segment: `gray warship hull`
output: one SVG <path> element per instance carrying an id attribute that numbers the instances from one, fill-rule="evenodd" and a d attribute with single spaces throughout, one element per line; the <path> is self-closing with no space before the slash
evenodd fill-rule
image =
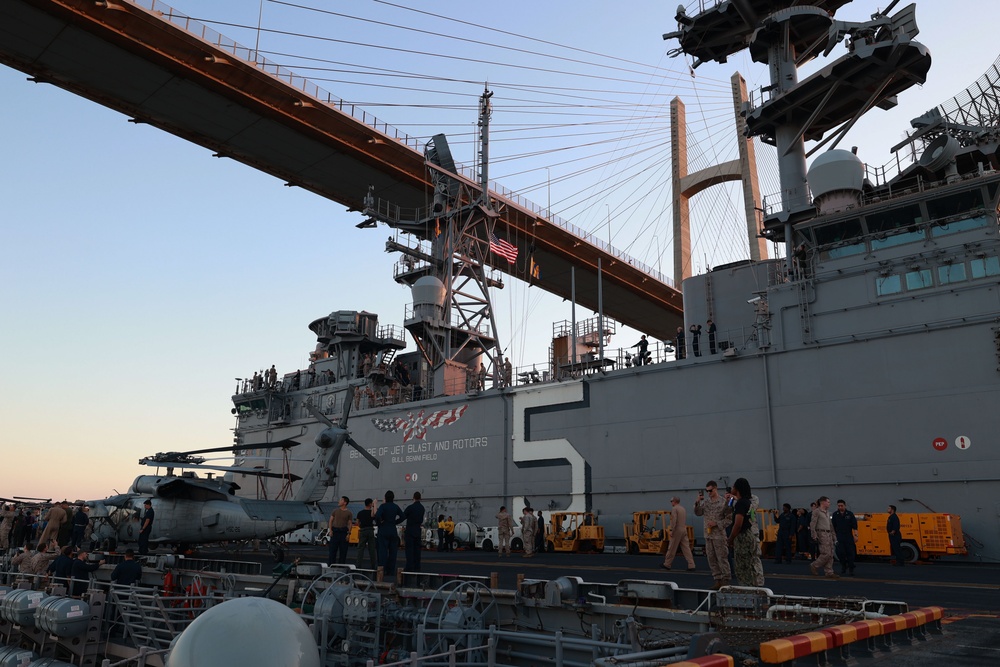
<path id="1" fill-rule="evenodd" d="M 1000 245 L 995 209 L 999 175 L 973 182 L 896 198 L 892 206 L 903 207 L 973 189 L 988 199 L 984 210 L 960 223 L 926 222 L 889 244 L 873 235 L 819 247 L 807 270 L 788 276 L 779 262 L 746 263 L 718 269 L 684 282 L 686 323 L 706 321 L 709 303 L 717 321 L 737 324 L 719 327 L 715 355 L 703 335 L 698 356 L 676 359 L 542 382 L 376 407 L 358 406 L 349 419 L 352 434 L 381 464 L 377 470 L 355 452 L 346 449 L 327 499 L 344 495 L 356 501 L 392 490 L 400 500 L 419 490 L 430 512 L 489 525 L 500 505 L 596 512 L 610 537 L 618 536 L 633 511 L 665 507 L 675 493 L 690 505 L 707 480 L 749 479 L 763 507 L 804 507 L 821 495 L 845 499 L 855 511 L 882 511 L 891 503 L 903 510 L 960 514 L 971 559 L 1000 560 L 1000 505 L 992 499 L 1000 473 L 997 445 L 1000 345 L 1000 276 L 992 275 Z M 321 427 L 303 406 L 309 402 L 339 414 L 344 385 L 328 385 L 291 391 L 259 392 L 284 410 L 246 412 L 237 430 L 246 447 L 290 437 L 311 438 Z M 895 292 L 884 283 L 888 277 L 929 270 L 935 276 L 962 264 L 965 279 Z M 815 234 L 858 217 L 852 213 L 822 218 Z M 255 395 L 233 396 L 238 406 Z"/>

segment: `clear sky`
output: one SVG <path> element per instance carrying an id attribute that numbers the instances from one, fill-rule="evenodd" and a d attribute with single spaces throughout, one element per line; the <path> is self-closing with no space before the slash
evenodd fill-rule
<path id="1" fill-rule="evenodd" d="M 393 258 L 382 251 L 386 230 L 357 230 L 358 214 L 171 136 L 48 85 L 27 82 L 24 74 L 3 67 L 0 71 L 0 225 L 3 241 L 0 344 L 5 372 L 0 390 L 0 496 L 99 498 L 126 489 L 139 470 L 137 458 L 160 451 L 227 445 L 232 437 L 231 401 L 235 380 L 274 363 L 281 373 L 304 367 L 315 342 L 307 323 L 340 308 L 375 311 L 384 323 L 401 324 L 407 292 L 391 280 Z M 671 275 L 667 192 L 639 156 L 599 168 L 604 153 L 642 139 L 651 147 L 664 144 L 666 105 L 675 94 L 686 98 L 689 120 L 710 136 L 732 115 L 719 91 L 738 68 L 755 88 L 767 83 L 764 69 L 741 60 L 698 69 L 692 79 L 682 59 L 669 59 L 661 34 L 675 29 L 671 2 L 433 3 L 398 2 L 491 28 L 461 25 L 372 0 L 305 4 L 387 23 L 431 30 L 432 36 L 266 1 L 259 48 L 348 101 L 369 102 L 374 115 L 417 136 L 448 132 L 460 161 L 472 163 L 473 103 L 485 80 L 495 84 L 495 129 L 513 128 L 511 141 L 493 143 L 494 178 L 605 239 L 610 216 L 613 244 Z M 871 113 L 848 138 L 866 160 L 882 164 L 911 118 L 966 88 L 995 60 L 996 0 L 960 0 L 951 3 L 925 2 L 917 8 L 921 37 L 936 57 L 927 86 L 903 94 L 898 110 Z M 545 363 L 552 321 L 570 319 L 570 304 L 512 284 L 495 304 L 515 364 Z M 259 3 L 230 0 L 173 0 L 173 6 L 247 46 L 255 45 Z M 615 118 L 618 135 L 585 135 L 578 126 L 570 138 L 576 149 L 593 143 L 585 176 L 564 155 L 570 151 L 541 126 L 595 113 L 594 97 L 615 98 L 600 111 Z M 739 237 L 724 226 L 696 233 L 696 269 L 742 258 Z M 840 19 L 865 19 L 876 5 L 859 1 L 841 11 Z M 564 87 L 558 105 L 553 91 L 517 90 L 515 84 Z M 440 78 L 425 82 L 386 74 L 406 71 Z M 614 348 L 635 343 L 630 331 L 611 341 Z M 305 70 L 318 63 L 281 54 L 322 58 L 324 70 Z M 615 181 L 615 192 L 600 192 L 600 184 Z M 449 87 L 443 77 L 469 81 Z M 383 67 L 356 75 L 359 66 Z M 454 54 L 447 59 L 415 53 Z M 518 108 L 528 98 L 533 109 Z"/>

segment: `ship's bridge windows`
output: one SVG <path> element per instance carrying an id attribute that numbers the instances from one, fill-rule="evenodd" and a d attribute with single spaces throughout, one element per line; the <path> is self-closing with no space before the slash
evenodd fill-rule
<path id="1" fill-rule="evenodd" d="M 963 282 L 967 280 L 967 275 L 965 263 L 957 263 L 939 266 L 937 269 L 939 283 L 943 285 L 952 283 Z"/>
<path id="2" fill-rule="evenodd" d="M 901 276 L 896 274 L 885 276 L 879 276 L 876 280 L 876 292 L 878 296 L 883 296 L 901 293 L 902 289 Z"/>
<path id="3" fill-rule="evenodd" d="M 933 237 L 937 237 L 969 230 L 988 227 L 993 221 L 992 217 L 983 215 L 959 220 L 954 220 L 942 223 L 935 224 L 931 229 L 931 233 Z"/>
<path id="4" fill-rule="evenodd" d="M 934 220 L 956 216 L 973 210 L 985 208 L 981 189 L 976 188 L 928 200 L 926 203 L 929 219 Z"/>
<path id="5" fill-rule="evenodd" d="M 863 231 L 860 219 L 855 218 L 834 223 L 815 227 L 812 231 L 815 236 L 815 244 L 821 248 L 820 255 L 821 260 L 843 257 L 864 253 L 866 248 L 862 240 Z"/>
<path id="6" fill-rule="evenodd" d="M 912 204 L 875 213 L 865 216 L 865 222 L 869 234 L 876 235 L 871 241 L 872 251 L 876 250 L 924 240 L 925 235 L 919 224 L 924 220 L 919 204 Z"/>
<path id="7" fill-rule="evenodd" d="M 239 415 L 251 412 L 266 409 L 267 405 L 265 398 L 255 398 L 250 400 L 239 400 L 234 403 Z"/>
<path id="8" fill-rule="evenodd" d="M 911 291 L 933 287 L 933 279 L 931 269 L 919 269 L 921 270 L 909 271 L 905 274 L 907 291 Z"/>
<path id="9" fill-rule="evenodd" d="M 970 261 L 971 274 L 973 279 L 982 278 L 1000 275 L 1000 259 L 996 256 L 988 256 L 990 257 L 977 258 Z"/>

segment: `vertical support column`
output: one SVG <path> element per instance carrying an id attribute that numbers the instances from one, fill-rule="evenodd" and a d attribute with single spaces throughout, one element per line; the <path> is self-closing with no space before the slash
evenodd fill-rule
<path id="1" fill-rule="evenodd" d="M 741 111 L 748 100 L 746 82 L 737 71 L 731 78 L 739 154 L 740 167 L 750 255 L 751 260 L 760 261 L 768 258 L 766 241 L 759 233 L 758 217 L 761 213 L 762 207 L 753 141 L 747 136 L 746 123 Z"/>
<path id="2" fill-rule="evenodd" d="M 681 184 L 682 179 L 687 176 L 687 140 L 685 106 L 681 99 L 675 97 L 671 102 L 670 108 L 671 134 L 671 162 L 672 176 L 674 253 L 673 264 L 675 285 L 680 288 L 683 280 L 691 275 L 689 203 Z"/>

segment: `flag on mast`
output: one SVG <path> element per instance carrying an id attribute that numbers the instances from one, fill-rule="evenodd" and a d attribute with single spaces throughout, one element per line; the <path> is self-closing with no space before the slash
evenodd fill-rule
<path id="1" fill-rule="evenodd" d="M 508 263 L 512 264 L 516 261 L 518 254 L 518 248 L 507 241 L 499 239 L 493 232 L 489 232 L 489 249 L 493 252 L 507 259 Z"/>

